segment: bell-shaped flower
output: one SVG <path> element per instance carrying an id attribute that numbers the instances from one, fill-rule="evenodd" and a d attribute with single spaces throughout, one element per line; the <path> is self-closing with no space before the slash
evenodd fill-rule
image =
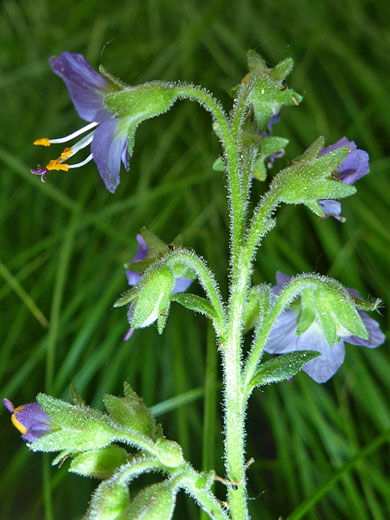
<path id="1" fill-rule="evenodd" d="M 31 403 L 22 405 L 15 408 L 12 402 L 7 399 L 3 399 L 3 403 L 5 407 L 11 414 L 11 419 L 12 423 L 22 435 L 23 439 L 29 442 L 33 442 L 53 431 L 53 422 L 49 415 L 46 413 L 38 402 Z"/>
<path id="2" fill-rule="evenodd" d="M 104 71 L 105 77 L 95 71 L 81 54 L 64 52 L 57 58 L 53 57 L 49 60 L 52 70 L 64 81 L 75 108 L 81 118 L 89 124 L 63 138 L 51 139 L 45 137 L 33 141 L 35 145 L 47 146 L 68 142 L 81 135 L 87 134 L 71 147 L 65 148 L 58 158 L 50 161 L 43 169 L 39 164 L 36 170 L 30 170 L 34 174 L 40 176 L 44 183 L 49 171 L 65 171 L 82 166 L 93 160 L 106 187 L 113 194 L 119 184 L 121 163 L 129 170 L 130 153 L 133 146 L 135 130 L 140 122 L 160 114 L 168 110 L 177 98 L 177 94 L 171 85 L 160 82 L 152 82 L 135 87 L 128 87 Z M 71 164 L 67 161 L 81 150 L 90 146 L 90 154 L 79 163 Z"/>
<path id="3" fill-rule="evenodd" d="M 332 173 L 332 177 L 336 180 L 341 181 L 342 183 L 351 185 L 369 172 L 369 156 L 367 152 L 363 150 L 357 149 L 355 142 L 348 140 L 345 136 L 331 146 L 324 148 L 319 152 L 319 157 L 323 156 L 340 148 L 347 146 L 350 150 L 347 156 L 337 169 Z M 332 216 L 333 217 L 341 222 L 345 222 L 345 218 L 341 216 L 341 203 L 330 199 L 323 200 L 319 200 L 319 204 L 324 211 L 325 215 L 322 219 Z"/>
<path id="4" fill-rule="evenodd" d="M 317 383 L 324 383 L 334 375 L 343 363 L 345 355 L 345 342 L 355 345 L 370 348 L 376 348 L 384 342 L 385 338 L 379 327 L 378 323 L 361 310 L 357 311 L 368 333 L 368 339 L 364 339 L 353 334 L 344 327 L 340 325 L 337 330 L 337 337 L 335 343 L 331 346 L 328 341 L 319 320 L 315 318 L 315 314 L 313 311 L 313 317 L 306 323 L 306 327 L 302 327 L 300 323 L 302 316 L 303 309 L 302 305 L 294 305 L 283 311 L 272 328 L 264 348 L 265 351 L 271 354 L 283 354 L 296 351 L 309 350 L 320 352 L 320 356 L 308 362 L 302 369 Z M 276 276 L 277 284 L 273 289 L 274 294 L 278 295 L 284 286 L 290 281 L 291 277 L 278 272 Z M 348 291 L 352 296 L 360 298 L 356 291 L 349 289 Z"/>
<path id="5" fill-rule="evenodd" d="M 149 259 L 151 263 L 168 252 L 170 248 L 174 248 L 174 246 L 167 246 L 157 237 L 145 229 L 143 232 L 149 239 L 153 243 L 152 248 L 147 244 L 143 235 L 138 233 L 136 237 L 139 247 L 134 257 L 129 264 L 127 264 L 126 274 L 129 286 L 135 287 L 138 284 L 142 277 L 142 273 L 130 270 L 130 264 L 135 263 L 142 262 Z M 172 295 L 184 292 L 189 288 L 193 281 L 193 279 L 180 276 L 174 278 L 175 279 L 173 288 L 171 294 Z M 128 320 L 130 324 L 132 323 L 135 303 L 131 303 L 128 312 Z M 129 339 L 134 330 L 131 326 L 124 338 L 125 341 Z"/>

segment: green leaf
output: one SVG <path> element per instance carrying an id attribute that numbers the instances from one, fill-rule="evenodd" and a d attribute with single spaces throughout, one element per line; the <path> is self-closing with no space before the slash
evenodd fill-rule
<path id="1" fill-rule="evenodd" d="M 297 351 L 276 357 L 267 362 L 261 364 L 257 369 L 250 383 L 251 387 L 280 382 L 293 376 L 309 361 L 319 356 L 320 352 L 310 351 Z"/>
<path id="2" fill-rule="evenodd" d="M 206 299 L 197 295 L 189 293 L 182 293 L 171 296 L 171 301 L 174 301 L 182 305 L 188 309 L 205 315 L 213 320 L 216 318 L 216 314 L 214 308 L 210 302 Z"/>

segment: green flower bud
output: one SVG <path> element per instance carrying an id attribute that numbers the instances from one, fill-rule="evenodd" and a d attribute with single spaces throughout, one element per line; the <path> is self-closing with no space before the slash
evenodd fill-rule
<path id="1" fill-rule="evenodd" d="M 162 437 L 157 440 L 155 444 L 156 450 L 156 454 L 160 461 L 166 466 L 171 467 L 175 467 L 180 466 L 184 460 L 182 450 L 179 444 L 174 441 L 170 441 Z"/>
<path id="2" fill-rule="evenodd" d="M 175 504 L 175 491 L 173 486 L 168 480 L 157 484 L 151 485 L 140 491 L 132 501 L 126 512 L 126 518 L 133 520 L 168 520 L 172 518 Z"/>
<path id="3" fill-rule="evenodd" d="M 159 334 L 164 328 L 168 314 L 170 301 L 170 296 L 174 287 L 175 279 L 173 272 L 169 267 L 164 265 L 153 268 L 145 274 L 139 285 L 139 290 L 136 302 L 133 310 L 131 328 L 141 328 L 146 327 L 157 320 Z"/>
<path id="4" fill-rule="evenodd" d="M 99 485 L 92 498 L 90 508 L 87 514 L 87 520 L 125 520 L 129 517 L 125 513 L 129 505 L 129 494 L 127 484 L 119 481 L 114 481 L 108 480 Z"/>
<path id="5" fill-rule="evenodd" d="M 69 468 L 69 471 L 83 476 L 105 479 L 111 477 L 115 470 L 128 461 L 128 455 L 126 451 L 118 446 L 114 445 L 111 445 L 101 449 L 85 452 L 77 456 L 73 459 Z"/>

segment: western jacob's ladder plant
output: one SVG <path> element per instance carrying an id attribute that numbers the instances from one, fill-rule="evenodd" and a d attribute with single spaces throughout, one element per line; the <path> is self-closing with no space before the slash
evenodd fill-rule
<path id="1" fill-rule="evenodd" d="M 41 393 L 35 402 L 15 408 L 9 400 L 3 400 L 14 424 L 33 451 L 60 452 L 52 464 L 70 460 L 69 471 L 101 480 L 91 499 L 85 518 L 104 520 L 163 520 L 172 518 L 177 493 L 182 490 L 189 494 L 206 514 L 217 520 L 243 520 L 249 518 L 247 484 L 250 454 L 245 449 L 245 416 L 249 398 L 256 387 L 290 379 L 302 369 L 318 383 L 325 383 L 343 364 L 346 343 L 371 348 L 379 346 L 385 339 L 378 325 L 367 313 L 378 309 L 379 301 L 366 301 L 355 291 L 328 277 L 306 272 L 291 278 L 277 271 L 275 287 L 270 282 L 253 286 L 251 281 L 257 252 L 263 237 L 275 227 L 278 207 L 284 204 L 303 204 L 321 220 L 333 217 L 342 223 L 340 200 L 357 192 L 354 183 L 369 172 L 369 155 L 344 137 L 329 147 L 321 136 L 277 174 L 271 175 L 279 157 L 284 155 L 288 139 L 274 135 L 275 128 L 286 107 L 296 108 L 302 101 L 302 96 L 287 86 L 286 79 L 294 64 L 289 57 L 271 69 L 254 50 L 248 53 L 248 72 L 233 91 L 234 103 L 229 112 L 205 89 L 187 83 L 154 81 L 130 87 L 101 68 L 97 73 L 81 55 L 67 52 L 49 60 L 53 71 L 64 81 L 76 111 L 87 124 L 64 138 L 39 138 L 34 144 L 58 149 L 46 166 L 31 171 L 44 181 L 56 172 L 67 172 L 93 161 L 106 188 L 113 194 L 120 181 L 121 165 L 130 170 L 136 130 L 143 121 L 163 114 L 182 98 L 195 101 L 211 114 L 214 131 L 223 148 L 212 168 L 221 172 L 221 185 L 227 185 L 230 242 L 229 295 L 223 299 L 211 269 L 203 258 L 177 241 L 167 244 L 145 227 L 137 237 L 139 248 L 135 257 L 124 266 L 128 287 L 118 298 L 113 307 L 127 307 L 128 329 L 124 339 L 128 340 L 134 330 L 155 324 L 159 333 L 163 333 L 173 302 L 208 318 L 212 323 L 223 369 L 223 392 L 225 477 L 216 477 L 214 470 L 198 471 L 184 458 L 180 444 L 165 437 L 161 426 L 128 383 L 124 383 L 123 396 L 104 395 L 105 413 L 89 407 L 72 386 L 73 405 Z M 133 495 L 130 483 L 141 474 L 158 472 L 159 480 Z M 252 184 L 258 182 L 266 183 L 269 176 L 268 188 L 252 209 Z M 214 495 L 213 484 L 216 478 L 226 484 L 226 497 L 221 501 Z M 252 343 L 249 352 L 244 355 L 243 346 L 246 334 Z M 263 362 L 263 353 L 279 354 Z M 194 294 L 197 281 L 204 295 Z"/>

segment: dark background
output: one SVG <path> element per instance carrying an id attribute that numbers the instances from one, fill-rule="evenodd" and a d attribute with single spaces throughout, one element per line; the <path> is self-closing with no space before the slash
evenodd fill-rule
<path id="1" fill-rule="evenodd" d="M 138 129 L 130 173 L 122 173 L 121 185 L 114 196 L 105 190 L 93 163 L 67 174 L 52 174 L 44 185 L 28 169 L 53 157 L 53 151 L 32 147 L 32 141 L 40 136 L 61 137 L 82 126 L 62 82 L 52 74 L 46 59 L 65 50 L 83 53 L 94 67 L 101 64 L 131 85 L 154 79 L 191 81 L 212 91 L 229 110 L 231 102 L 227 92 L 245 76 L 247 49 L 254 48 L 272 65 L 289 55 L 297 62 L 288 84 L 306 97 L 300 107 L 284 110 L 276 133 L 291 140 L 281 164 L 304 151 L 319 134 L 325 135 L 329 145 L 345 135 L 370 153 L 371 173 L 357 184 L 359 194 L 342 202 L 345 225 L 329 219 L 321 223 L 302 207 L 283 206 L 278 212 L 278 228 L 265 239 L 253 280 L 272 282 L 277 268 L 290 275 L 306 270 L 337 277 L 344 285 L 358 289 L 363 297 L 378 296 L 385 299 L 388 289 L 388 239 L 389 160 L 384 149 L 388 139 L 389 90 L 384 72 L 388 59 L 388 36 L 382 24 L 386 16 L 384 3 L 363 0 L 317 1 L 304 0 L 258 1 L 133 0 L 127 2 L 92 0 L 73 2 L 41 0 L 4 0 L 0 9 L 0 81 L 1 103 L 0 150 L 0 375 L 1 395 L 19 404 L 32 401 L 40 390 L 68 400 L 72 381 L 91 404 L 100 408 L 104 392 L 121 393 L 122 380 L 128 380 L 150 406 L 166 402 L 157 410 L 168 438 L 177 439 L 196 468 L 213 468 L 223 476 L 221 421 L 204 421 L 204 395 L 210 416 L 219 415 L 220 387 L 213 340 L 204 319 L 173 305 L 165 334 L 161 338 L 154 327 L 136 332 L 127 344 L 121 340 L 127 329 L 125 310 L 112 310 L 112 302 L 127 287 L 122 266 L 136 251 L 135 235 L 144 224 L 168 242 L 181 232 L 185 244 L 209 260 L 226 298 L 227 246 L 225 180 L 210 168 L 220 149 L 211 128 L 209 115 L 188 101 L 177 104 L 166 116 L 145 123 Z M 389 368 L 388 345 L 372 351 L 348 345 L 345 364 L 330 382 L 320 387 L 303 373 L 292 381 L 254 393 L 248 412 L 248 456 L 257 460 L 248 471 L 252 519 L 286 517 L 300 505 L 307 504 L 307 519 L 349 518 L 382 520 L 388 510 L 388 489 L 385 477 L 389 423 Z M 49 458 L 28 451 L 2 409 L 0 420 L 1 435 L 0 518 L 80 520 L 96 482 L 67 473 L 68 461 L 60 468 L 49 469 Z M 187 497 L 179 496 L 175 518 L 199 518 L 198 510 Z M 386 307 L 378 318 L 385 328 Z M 217 484 L 216 493 L 223 499 L 223 485 Z M 206 369 L 214 385 L 205 385 Z M 254 197 L 263 190 L 257 186 Z"/>

